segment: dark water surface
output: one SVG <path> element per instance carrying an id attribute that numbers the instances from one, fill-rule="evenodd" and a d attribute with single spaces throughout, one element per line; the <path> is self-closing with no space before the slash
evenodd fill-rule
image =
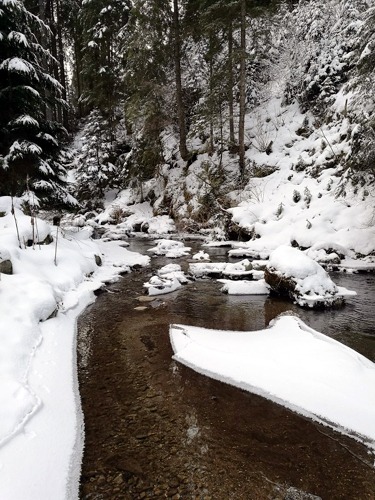
<path id="1" fill-rule="evenodd" d="M 220 292 L 221 283 L 209 279 L 192 282 L 174 293 L 157 297 L 153 302 L 139 302 L 138 297 L 144 294 L 142 286 L 156 270 L 172 260 L 160 257 L 152 259 L 151 267 L 127 275 L 110 287 L 82 317 L 79 322 L 80 386 L 85 417 L 86 443 L 82 475 L 81 499 L 185 498 L 190 499 L 252 499 L 313 498 L 302 491 L 326 499 L 374 499 L 375 477 L 373 458 L 361 444 L 264 399 L 202 376 L 172 361 L 168 330 L 171 323 L 244 331 L 262 329 L 281 312 L 290 311 L 297 313 L 309 326 L 342 342 L 375 361 L 375 334 L 373 330 L 375 286 L 375 276 L 368 274 L 349 275 L 336 273 L 332 277 L 337 284 L 358 291 L 358 296 L 349 300 L 345 308 L 327 311 L 303 310 L 286 301 L 260 296 L 228 296 Z M 155 243 L 147 240 L 132 240 L 130 249 L 144 253 Z M 226 249 L 205 249 L 214 261 L 226 261 Z M 185 242 L 193 248 L 192 254 L 201 248 L 199 241 Z M 186 269 L 188 257 L 171 261 L 179 263 Z M 148 308 L 143 311 L 134 310 L 140 304 Z"/>
<path id="2" fill-rule="evenodd" d="M 169 299 L 167 295 L 163 296 L 163 300 L 173 301 L 176 305 L 173 309 L 179 313 L 183 311 L 186 316 L 194 319 L 192 325 L 235 330 L 256 330 L 268 326 L 269 322 L 281 313 L 289 311 L 299 315 L 309 326 L 347 345 L 375 362 L 375 273 L 348 274 L 344 272 L 332 272 L 331 277 L 336 284 L 357 292 L 357 296 L 349 298 L 344 308 L 324 310 L 315 310 L 303 309 L 283 299 L 271 298 L 264 296 L 229 296 L 221 293 L 220 289 L 222 285 L 214 280 L 200 280 L 186 289 L 180 290 Z M 203 247 L 204 251 L 209 254 L 212 262 L 228 262 L 227 252 L 228 248 L 211 248 Z M 130 250 L 146 253 L 148 249 L 155 245 L 152 241 L 141 240 L 131 241 Z M 152 260 L 152 268 L 157 269 L 173 260 L 157 258 Z M 193 247 L 192 254 L 202 248 L 198 241 L 187 241 L 185 245 Z M 176 262 L 184 264 L 187 259 L 177 259 Z M 233 263 L 241 259 L 228 259 Z"/>

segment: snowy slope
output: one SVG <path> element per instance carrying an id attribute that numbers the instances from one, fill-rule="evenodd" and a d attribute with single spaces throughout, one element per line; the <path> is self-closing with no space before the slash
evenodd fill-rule
<path id="1" fill-rule="evenodd" d="M 94 298 L 93 292 L 106 282 L 116 280 L 120 272 L 130 271 L 132 265 L 148 265 L 149 257 L 130 252 L 115 242 L 92 242 L 89 229 L 58 229 L 39 219 L 32 219 L 22 213 L 19 201 L 15 199 L 15 214 L 18 226 L 19 240 L 9 198 L 0 198 L 0 261 L 11 260 L 14 274 L 0 274 L 0 498 L 10 500 L 56 499 L 77 498 L 83 442 L 83 428 L 76 374 L 76 321 L 78 316 Z M 25 242 L 32 240 L 45 243 L 25 246 Z"/>
<path id="2" fill-rule="evenodd" d="M 92 225 L 111 222 L 111 214 L 121 209 L 120 220 L 124 230 L 131 231 L 137 227 L 149 232 L 161 234 L 162 228 L 153 226 L 152 217 L 157 214 L 166 215 L 164 228 L 170 233 L 175 228 L 166 213 L 173 218 L 179 230 L 198 231 L 223 239 L 240 233 L 252 238 L 248 245 L 249 255 L 266 256 L 280 244 L 293 244 L 302 248 L 312 248 L 311 256 L 322 262 L 337 261 L 346 256 L 347 266 L 352 258 L 369 256 L 375 250 L 373 202 L 375 139 L 371 122 L 375 106 L 373 95 L 374 72 L 369 70 L 374 44 L 370 20 L 374 13 L 372 2 L 364 0 L 328 2 L 321 0 L 296 4 L 291 10 L 285 9 L 269 21 L 267 27 L 272 36 L 265 40 L 264 53 L 253 54 L 249 45 L 249 75 L 257 60 L 263 69 L 258 82 L 249 81 L 249 98 L 245 127 L 247 168 L 243 179 L 239 177 L 238 156 L 227 151 L 228 132 L 227 109 L 223 108 L 223 130 L 214 129 L 216 151 L 209 155 L 206 140 L 208 132 L 194 113 L 189 133 L 189 148 L 195 154 L 188 164 L 179 159 L 177 132 L 169 125 L 160 136 L 165 163 L 155 166 L 155 176 L 149 180 L 133 183 L 100 213 L 92 218 Z M 198 80 L 207 69 L 195 64 L 202 59 L 191 45 L 194 72 L 202 71 L 202 75 L 190 75 L 188 66 L 184 69 L 186 82 Z M 248 43 L 254 42 L 249 28 Z M 238 112 L 236 108 L 235 125 L 238 129 Z M 370 256 L 365 263 L 372 264 Z"/>

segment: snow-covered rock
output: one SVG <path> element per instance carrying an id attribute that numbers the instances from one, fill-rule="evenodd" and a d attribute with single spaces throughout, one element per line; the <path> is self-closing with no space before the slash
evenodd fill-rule
<path id="1" fill-rule="evenodd" d="M 281 246 L 271 254 L 268 265 L 265 272 L 265 281 L 269 285 L 273 292 L 279 295 L 288 297 L 302 307 L 329 307 L 343 304 L 345 297 L 356 295 L 356 292 L 352 292 L 347 290 L 342 287 L 337 287 L 320 264 L 310 258 L 303 252 L 295 248 L 287 246 Z"/>
<path id="2" fill-rule="evenodd" d="M 252 270 L 252 263 L 247 259 L 245 259 L 236 263 L 212 263 L 202 262 L 189 264 L 189 271 L 195 278 L 208 277 L 218 278 L 225 277 L 232 279 L 260 279 L 263 275 L 261 271 L 256 271 Z"/>
<path id="3" fill-rule="evenodd" d="M 8 250 L 3 248 L 0 248 L 0 273 L 8 274 L 12 274 L 13 272 L 13 267 L 10 254 Z"/>
<path id="4" fill-rule="evenodd" d="M 208 254 L 202 250 L 201 249 L 198 253 L 194 254 L 192 258 L 195 260 L 202 261 L 206 261 L 210 260 L 209 254 Z"/>
<path id="5" fill-rule="evenodd" d="M 156 255 L 164 255 L 169 258 L 177 258 L 185 256 L 189 254 L 191 249 L 190 247 L 185 247 L 184 243 L 180 241 L 165 239 L 156 240 L 157 245 L 149 249 L 148 251 Z"/>
<path id="6" fill-rule="evenodd" d="M 189 280 L 185 274 L 182 270 L 181 266 L 178 264 L 172 264 L 172 263 L 164 266 L 157 271 L 158 276 L 162 278 L 166 278 L 169 279 L 173 278 L 177 278 L 181 284 L 185 284 L 189 282 Z"/>
<path id="7" fill-rule="evenodd" d="M 176 277 L 168 278 L 162 278 L 158 276 L 154 276 L 150 278 L 149 282 L 145 283 L 144 286 L 147 290 L 149 295 L 152 296 L 160 295 L 170 293 L 176 290 L 182 286 L 180 282 Z"/>
<path id="8" fill-rule="evenodd" d="M 176 264 L 169 264 L 159 269 L 156 276 L 152 276 L 149 282 L 145 283 L 144 286 L 147 290 L 150 296 L 170 293 L 178 289 L 184 284 L 188 283 L 190 281 L 182 270 L 180 265 Z"/>

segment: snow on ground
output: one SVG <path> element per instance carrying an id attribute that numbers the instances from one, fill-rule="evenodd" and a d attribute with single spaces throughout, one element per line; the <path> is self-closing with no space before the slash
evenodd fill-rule
<path id="1" fill-rule="evenodd" d="M 19 244 L 13 216 L 10 212 L 11 204 L 10 198 L 2 197 L 0 203 L 0 260 L 12 260 L 13 274 L 0 273 L 0 498 L 8 500 L 62 499 L 78 497 L 78 489 L 83 442 L 83 429 L 76 375 L 76 319 L 85 307 L 94 300 L 93 291 L 107 282 L 116 280 L 120 272 L 129 271 L 134 264 L 148 265 L 149 257 L 130 252 L 115 242 L 95 242 L 90 239 L 91 229 L 58 230 L 38 218 L 32 226 L 31 218 L 23 214 L 17 201 L 15 210 L 20 238 Z M 55 241 L 48 244 L 25 246 L 28 240 L 33 241 L 33 226 L 35 238 L 40 242 L 52 236 Z M 58 231 L 56 262 L 55 266 L 55 243 Z"/>
<path id="2" fill-rule="evenodd" d="M 183 242 L 174 240 L 164 239 L 156 240 L 156 246 L 149 249 L 148 252 L 151 252 L 156 255 L 164 255 L 168 258 L 177 258 L 185 256 L 189 254 L 191 249 L 190 247 L 185 247 Z"/>
<path id="3" fill-rule="evenodd" d="M 104 225 L 108 223 L 116 223 L 116 227 L 112 227 L 112 231 L 117 231 L 129 233 L 133 231 L 143 231 L 149 234 L 162 235 L 175 232 L 176 230 L 174 222 L 169 216 L 165 215 L 154 216 L 153 209 L 149 202 L 137 202 L 138 198 L 133 189 L 129 188 L 119 192 L 115 197 L 109 199 L 105 204 L 105 209 L 96 217 L 94 222 L 100 225 Z"/>
<path id="4" fill-rule="evenodd" d="M 225 285 L 221 289 L 221 291 L 230 295 L 269 295 L 269 286 L 265 282 L 263 278 L 257 281 L 239 280 L 234 281 L 226 279 L 217 280 Z"/>
<path id="5" fill-rule="evenodd" d="M 293 241 L 303 248 L 316 246 L 328 253 L 339 245 L 344 251 L 342 257 L 366 256 L 375 250 L 375 232 L 373 203 L 366 187 L 354 186 L 345 180 L 345 172 L 340 166 L 340 159 L 350 154 L 350 143 L 354 131 L 346 118 L 316 127 L 312 115 L 301 113 L 297 103 L 284 107 L 279 99 L 273 98 L 247 117 L 247 128 L 253 136 L 246 156 L 263 170 L 276 169 L 273 173 L 264 177 L 253 177 L 243 191 L 235 191 L 230 194 L 235 206 L 227 210 L 237 224 L 257 237 L 241 245 L 242 249 L 232 250 L 229 255 L 267 258 L 272 251 L 281 245 L 290 245 Z M 266 127 L 268 136 L 273 140 L 272 151 L 268 154 L 259 150 L 258 143 L 262 136 L 259 126 Z M 306 133 L 298 132 L 303 127 Z M 321 251 L 320 257 L 326 257 Z"/>
<path id="6" fill-rule="evenodd" d="M 353 350 L 330 338 L 310 328 L 297 317 L 285 315 L 275 319 L 269 329 L 251 332 L 237 332 L 205 329 L 197 327 L 181 325 L 170 325 L 170 338 L 174 354 L 173 359 L 203 374 L 260 395 L 345 433 L 357 436 L 375 449 L 375 364 Z"/>

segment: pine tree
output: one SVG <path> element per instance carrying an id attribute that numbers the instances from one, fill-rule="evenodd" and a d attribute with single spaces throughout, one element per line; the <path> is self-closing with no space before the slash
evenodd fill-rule
<path id="1" fill-rule="evenodd" d="M 233 66 L 228 64 L 229 55 L 226 54 L 225 46 L 228 41 L 228 36 L 230 21 L 230 6 L 221 0 L 190 0 L 187 7 L 185 23 L 195 43 L 201 50 L 203 57 L 201 64 L 201 70 L 193 85 L 198 88 L 199 104 L 197 108 L 199 118 L 208 124 L 209 130 L 209 152 L 213 152 L 215 148 L 214 131 L 217 125 L 222 131 L 224 106 L 230 102 L 232 106 L 229 120 L 231 135 L 229 142 L 234 143 L 233 108 L 233 76 L 232 72 Z M 229 98 L 229 85 L 232 99 Z"/>
<path id="2" fill-rule="evenodd" d="M 129 18 L 130 0 L 84 0 L 80 14 L 83 47 L 82 90 L 82 97 L 88 111 L 98 108 L 106 119 L 112 120 L 115 110 L 124 94 L 122 79 L 125 65 L 124 54 L 121 48 L 124 30 Z"/>
<path id="3" fill-rule="evenodd" d="M 181 158 L 186 161 L 189 157 L 189 152 L 187 146 L 187 137 L 186 116 L 185 105 L 183 97 L 183 90 L 181 70 L 181 46 L 182 42 L 181 37 L 180 6 L 180 2 L 177 0 L 173 0 L 173 19 L 172 23 L 173 27 L 173 40 L 174 62 L 175 75 L 176 103 L 177 114 L 179 130 L 179 147 Z"/>
<path id="4" fill-rule="evenodd" d="M 222 104 L 226 104 L 228 108 L 229 147 L 232 152 L 237 151 L 239 155 L 239 166 L 240 174 L 244 175 L 245 165 L 245 115 L 248 98 L 250 93 L 248 75 L 251 64 L 249 53 L 255 48 L 250 46 L 254 37 L 248 37 L 250 21 L 274 8 L 276 3 L 272 0 L 189 0 L 187 15 L 192 21 L 195 37 L 202 37 L 206 39 L 206 58 L 209 68 L 209 75 L 206 94 L 210 118 L 210 136 L 211 150 L 213 143 L 212 139 L 214 116 L 220 116 L 221 121 Z M 238 124 L 238 139 L 236 140 L 235 134 L 234 111 L 236 102 L 239 113 Z"/>
<path id="5" fill-rule="evenodd" d="M 159 135 L 170 119 L 168 115 L 172 114 L 167 102 L 167 91 L 171 81 L 170 75 L 172 68 L 170 29 L 171 12 L 168 0 L 136 0 L 132 9 L 127 32 L 122 48 L 126 55 L 126 70 L 125 77 L 126 99 L 126 117 L 129 127 L 129 132 L 133 128 L 152 140 Z"/>
<path id="6" fill-rule="evenodd" d="M 171 43 L 171 10 L 169 0 L 135 0 L 131 13 L 123 49 L 126 54 L 126 75 L 125 80 L 126 96 L 125 115 L 129 137 L 132 142 L 132 153 L 129 157 L 127 164 L 129 181 L 136 179 L 141 182 L 154 176 L 160 166 L 164 161 L 162 156 L 161 133 L 167 127 L 173 124 L 175 112 L 173 98 L 173 61 Z"/>
<path id="7" fill-rule="evenodd" d="M 0 0 L 0 50 L 1 56 L 0 69 L 0 169 L 2 181 L 0 185 L 0 195 L 19 196 L 30 190 L 35 194 L 35 201 L 40 200 L 43 204 L 52 203 L 69 203 L 74 201 L 68 194 L 64 186 L 63 176 L 65 171 L 61 163 L 60 148 L 58 140 L 63 128 L 56 121 L 46 120 L 47 112 L 63 104 L 61 97 L 62 88 L 58 81 L 45 70 L 53 60 L 50 54 L 39 42 L 35 33 L 44 32 L 47 38 L 50 34 L 48 27 L 40 19 L 25 8 L 23 2 L 16 0 L 10 1 Z"/>

